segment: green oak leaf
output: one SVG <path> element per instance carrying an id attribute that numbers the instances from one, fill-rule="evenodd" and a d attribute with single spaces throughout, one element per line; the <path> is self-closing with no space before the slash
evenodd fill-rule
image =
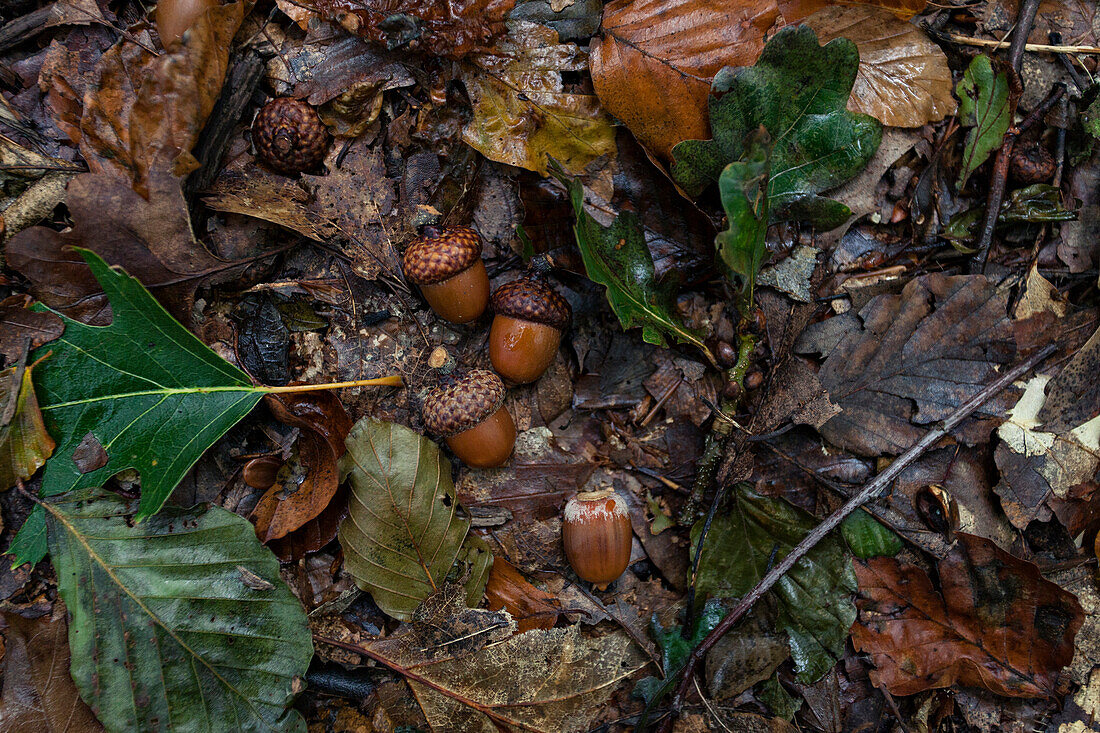
<path id="1" fill-rule="evenodd" d="M 769 187 L 772 221 L 795 219 L 809 221 L 822 230 L 837 227 L 852 214 L 846 205 L 818 195 L 851 179 L 867 164 L 881 143 L 882 125 L 872 117 L 845 109 L 859 68 L 859 54 L 855 43 L 839 37 L 820 47 L 813 29 L 802 25 L 782 28 L 768 42 L 754 67 L 724 68 L 714 78 L 709 105 L 713 140 L 687 140 L 673 147 L 672 177 L 689 195 L 698 196 L 709 183 L 716 182 L 727 165 L 744 157 L 746 139 L 762 125 L 774 139 Z"/>
<path id="2" fill-rule="evenodd" d="M 34 371 L 34 382 L 45 427 L 59 444 L 45 465 L 40 495 L 47 497 L 82 488 L 97 487 L 121 471 L 135 468 L 141 475 L 141 501 L 134 520 L 139 522 L 156 513 L 199 456 L 254 406 L 268 390 L 254 385 L 244 372 L 225 361 L 169 315 L 159 302 L 135 279 L 118 268 L 112 268 L 92 251 L 78 248 L 109 299 L 114 319 L 108 327 L 89 326 L 58 313 L 66 325 L 63 336 L 33 352 L 31 359 L 46 357 Z M 46 555 L 45 521 L 41 507 L 35 507 L 9 549 L 17 564 L 38 562 Z M 101 447 L 107 460 L 99 466 L 79 456 L 97 453 Z"/>
<path id="3" fill-rule="evenodd" d="M 641 326 L 643 341 L 666 348 L 668 338 L 697 346 L 712 365 L 717 363 L 703 342 L 701 333 L 686 327 L 674 316 L 675 282 L 657 282 L 652 256 L 646 244 L 640 220 L 633 212 L 625 211 L 618 214 L 609 227 L 602 226 L 584 209 L 584 190 L 580 180 L 568 178 L 552 160 L 551 171 L 567 189 L 576 219 L 574 227 L 575 238 L 582 255 L 587 278 L 606 287 L 606 297 L 624 330 Z"/>
<path id="4" fill-rule="evenodd" d="M 305 611 L 280 577 L 278 559 L 259 542 L 249 521 L 217 506 L 183 509 L 171 507 L 137 526 L 131 520 L 137 504 L 100 489 L 85 489 L 45 502 L 49 548 L 57 574 L 59 591 L 69 612 L 70 670 L 81 696 L 109 731 L 166 730 L 211 731 L 306 731 L 305 721 L 290 705 L 314 651 Z"/>
<path id="5" fill-rule="evenodd" d="M 470 521 L 461 517 L 451 475 L 451 464 L 434 442 L 401 425 L 362 418 L 346 437 L 347 452 L 340 461 L 341 479 L 350 477 L 351 489 L 348 515 L 339 527 L 339 539 L 345 554 L 345 566 L 360 588 L 370 593 L 381 610 L 397 619 L 409 620 L 419 604 L 447 581 L 463 583 L 470 607 L 482 599 L 492 561 L 491 551 L 482 539 L 469 534 Z"/>
<path id="6" fill-rule="evenodd" d="M 751 137 L 743 159 L 727 165 L 719 177 L 719 191 L 727 217 L 729 228 L 715 236 L 719 256 L 731 273 L 739 278 L 748 302 L 752 302 L 755 279 L 767 255 L 766 237 L 770 208 L 767 192 L 769 175 L 771 139 L 766 130 L 760 128 L 759 132 Z"/>
<path id="7" fill-rule="evenodd" d="M 971 128 L 967 134 L 957 187 L 962 188 L 974 170 L 989 158 L 992 153 L 1000 147 L 1010 122 L 1011 115 L 1008 79 L 1003 72 L 995 73 L 990 58 L 980 54 L 972 60 L 957 88 L 959 100 L 958 117 L 960 124 Z"/>
<path id="8" fill-rule="evenodd" d="M 831 535 L 820 542 L 777 583 L 773 591 L 778 609 L 776 627 L 788 633 L 791 651 L 800 682 L 811 683 L 823 676 L 842 655 L 849 630 L 856 617 L 856 610 L 851 596 L 858 587 L 850 559 L 839 537 Z M 767 572 L 769 565 L 784 558 L 818 523 L 814 516 L 782 500 L 759 495 L 747 484 L 738 484 L 733 491 L 735 502 L 730 512 L 715 517 L 702 550 L 697 579 L 697 598 L 738 598 L 749 592 Z M 693 526 L 691 534 L 693 555 L 703 526 L 702 520 Z"/>

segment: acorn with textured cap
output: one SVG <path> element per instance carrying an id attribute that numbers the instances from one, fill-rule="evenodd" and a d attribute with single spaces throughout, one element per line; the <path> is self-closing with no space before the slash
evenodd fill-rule
<path id="1" fill-rule="evenodd" d="M 571 308 L 568 302 L 550 285 L 540 278 L 527 276 L 502 285 L 492 294 L 491 305 L 495 314 L 489 340 L 491 361 L 496 371 L 509 381 L 516 384 L 530 383 L 538 379 L 552 363 L 557 352 L 563 332 L 567 329 L 571 318 Z"/>
<path id="2" fill-rule="evenodd" d="M 285 97 L 272 99 L 261 108 L 252 125 L 252 138 L 260 158 L 269 166 L 282 173 L 293 174 L 315 169 L 324 159 L 329 140 L 328 131 L 315 110 L 306 101 Z"/>
<path id="3" fill-rule="evenodd" d="M 500 378 L 490 370 L 474 369 L 459 377 L 447 377 L 424 397 L 422 407 L 423 420 L 428 431 L 443 438 L 457 457 L 471 467 L 486 468 L 499 466 L 506 462 L 513 450 L 516 436 L 515 424 L 510 414 L 504 407 L 506 389 Z"/>
<path id="4" fill-rule="evenodd" d="M 571 566 L 580 578 L 594 584 L 598 590 L 604 590 L 624 572 L 629 563 L 631 551 L 631 526 L 628 509 L 625 500 L 611 488 L 581 493 L 569 500 L 563 512 L 563 544 L 566 556 Z"/>
<path id="5" fill-rule="evenodd" d="M 489 298 L 489 281 L 484 263 L 481 258 L 482 246 L 480 237 L 474 230 L 467 227 L 453 227 L 444 230 L 428 229 L 423 236 L 413 241 L 405 251 L 403 259 L 403 269 L 407 278 L 419 287 L 425 299 L 438 316 L 453 323 L 466 323 L 477 319 L 487 307 Z"/>

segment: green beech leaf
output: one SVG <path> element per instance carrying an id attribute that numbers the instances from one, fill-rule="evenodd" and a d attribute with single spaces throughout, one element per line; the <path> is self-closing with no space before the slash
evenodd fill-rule
<path id="1" fill-rule="evenodd" d="M 730 228 L 718 234 L 715 239 L 719 256 L 731 273 L 741 278 L 747 299 L 751 302 L 756 277 L 767 255 L 766 236 L 770 207 L 767 193 L 770 161 L 771 139 L 766 130 L 762 128 L 751 137 L 743 160 L 728 164 L 719 177 L 719 190 Z"/>
<path id="2" fill-rule="evenodd" d="M 860 509 L 849 515 L 840 525 L 841 532 L 853 554 L 862 559 L 879 556 L 895 556 L 902 547 L 902 541 L 894 531 L 880 522 L 864 510 Z"/>
<path id="3" fill-rule="evenodd" d="M 639 218 L 631 211 L 619 213 L 609 227 L 602 226 L 585 210 L 583 185 L 576 179 L 570 179 L 552 163 L 551 169 L 568 191 L 576 219 L 574 233 L 584 262 L 587 278 L 605 287 L 608 301 L 624 329 L 641 326 L 644 342 L 663 347 L 667 346 L 667 338 L 695 345 L 712 364 L 716 363 L 697 331 L 687 328 L 673 315 L 676 284 L 672 282 L 657 283 L 653 260 L 646 243 Z"/>
<path id="4" fill-rule="evenodd" d="M 304 720 L 290 705 L 314 651 L 304 609 L 280 578 L 278 560 L 257 539 L 249 521 L 219 507 L 184 509 L 172 507 L 136 526 L 131 519 L 136 504 L 97 488 L 74 492 L 45 503 L 49 544 L 60 592 L 70 615 L 71 674 L 81 695 L 109 731 L 306 731 Z"/>
<path id="5" fill-rule="evenodd" d="M 464 584 L 469 606 L 475 606 L 482 598 L 493 558 L 484 540 L 468 534 L 470 522 L 457 516 L 458 505 L 451 476 L 451 465 L 435 443 L 403 426 L 365 418 L 356 423 L 346 440 L 347 452 L 341 460 L 341 477 L 351 480 L 350 512 L 340 525 L 339 538 L 345 554 L 345 565 L 360 588 L 369 592 L 381 610 L 398 619 L 409 620 L 419 604 L 448 580 Z"/>
<path id="6" fill-rule="evenodd" d="M 850 559 L 838 537 L 831 535 L 820 542 L 779 581 L 772 592 L 777 600 L 777 627 L 788 633 L 793 660 L 800 680 L 809 684 L 823 676 L 842 655 L 849 630 L 857 615 L 851 596 L 858 587 Z M 697 597 L 739 598 L 750 591 L 766 573 L 774 550 L 774 562 L 781 560 L 818 523 L 815 517 L 783 500 L 762 496 L 746 484 L 738 484 L 734 491 L 735 504 L 729 513 L 714 518 L 703 548 L 697 578 Z M 691 534 L 693 554 L 703 525 L 702 520 L 693 526 Z"/>
<path id="7" fill-rule="evenodd" d="M 974 170 L 989 158 L 992 153 L 999 148 L 1007 131 L 1011 116 L 1007 75 L 1003 73 L 995 73 L 990 58 L 980 54 L 972 60 L 957 88 L 959 100 L 958 119 L 961 124 L 971 128 L 967 134 L 958 185 L 961 190 Z"/>
<path id="8" fill-rule="evenodd" d="M 820 47 L 813 29 L 802 25 L 782 28 L 768 42 L 754 67 L 725 68 L 714 77 L 709 105 L 713 140 L 687 140 L 673 147 L 673 179 L 692 196 L 698 196 L 708 184 L 717 181 L 728 164 L 743 158 L 747 138 L 762 125 L 774 139 L 769 187 L 772 220 L 795 219 L 810 221 L 823 230 L 841 225 L 851 214 L 847 206 L 817 195 L 854 177 L 869 161 L 881 142 L 882 126 L 875 118 L 845 109 L 859 68 L 859 54 L 855 43 L 839 37 Z"/>
<path id="9" fill-rule="evenodd" d="M 207 448 L 259 402 L 267 390 L 253 386 L 246 374 L 220 357 L 170 316 L 136 279 L 109 265 L 90 250 L 78 249 L 109 299 L 114 317 L 109 327 L 92 327 L 59 314 L 66 326 L 63 336 L 32 353 L 33 360 L 52 352 L 34 371 L 34 382 L 46 428 L 59 444 L 45 466 L 40 495 L 48 497 L 83 488 L 100 486 L 110 477 L 129 468 L 141 473 L 141 501 L 134 520 L 139 522 L 157 512 L 187 471 Z M 9 548 L 17 564 L 40 561 L 46 554 L 45 525 L 41 507 L 36 507 Z M 101 450 L 106 452 L 106 462 L 99 466 L 78 457 Z"/>

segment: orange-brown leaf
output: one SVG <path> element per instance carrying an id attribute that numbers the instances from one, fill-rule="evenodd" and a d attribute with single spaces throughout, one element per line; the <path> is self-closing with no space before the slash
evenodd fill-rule
<path id="1" fill-rule="evenodd" d="M 1007 553 L 985 538 L 960 532 L 956 546 L 937 566 L 942 596 L 923 569 L 888 557 L 854 562 L 860 587 L 860 616 L 851 633 L 856 649 L 870 654 L 877 669 L 871 672 L 871 681 L 895 695 L 910 695 L 929 689 L 956 685 L 984 687 L 996 694 L 1013 697 L 1042 697 L 1054 694 L 1060 670 L 1071 662 L 1074 652 L 1074 638 L 1085 617 L 1076 597 L 1042 577 L 1037 566 Z"/>
<path id="2" fill-rule="evenodd" d="M 551 629 L 555 624 L 562 608 L 555 597 L 533 585 L 524 578 L 515 567 L 501 557 L 495 557 L 486 590 L 486 599 L 490 610 L 506 609 L 516 620 L 518 632 L 523 632 L 532 629 Z"/>
<path id="3" fill-rule="evenodd" d="M 780 7 L 785 19 L 789 22 L 799 21 L 822 9 L 838 5 L 854 6 L 876 8 L 885 10 L 902 19 L 906 20 L 923 11 L 927 4 L 927 0 L 781 0 Z"/>
<path id="4" fill-rule="evenodd" d="M 14 367 L 0 372 L 0 491 L 9 489 L 19 481 L 26 481 L 42 466 L 52 453 L 56 444 L 45 428 L 36 397 L 31 376 L 32 367 L 28 366 L 22 370 L 21 378 L 18 369 Z"/>
<path id="5" fill-rule="evenodd" d="M 322 513 L 336 494 L 339 484 L 336 459 L 328 442 L 318 433 L 304 429 L 299 439 L 296 452 L 278 473 L 275 484 L 265 492 L 252 512 L 257 535 L 264 543 L 285 537 Z"/>

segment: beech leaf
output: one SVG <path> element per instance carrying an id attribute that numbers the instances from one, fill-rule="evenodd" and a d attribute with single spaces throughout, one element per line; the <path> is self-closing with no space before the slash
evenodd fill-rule
<path id="1" fill-rule="evenodd" d="M 40 495 L 47 497 L 99 485 L 122 470 L 135 469 L 141 473 L 141 501 L 135 518 L 138 522 L 156 513 L 182 478 L 204 451 L 253 407 L 266 392 L 177 323 L 139 282 L 121 270 L 111 267 L 90 250 L 77 250 L 106 294 L 114 314 L 110 326 L 90 326 L 62 316 L 67 328 L 60 338 L 32 354 L 34 358 L 53 352 L 35 371 L 35 384 L 46 429 L 61 440 L 45 466 Z M 39 561 L 46 553 L 42 508 L 36 506 L 9 549 L 17 564 Z M 89 433 L 107 450 L 107 464 L 83 474 L 73 455 Z"/>
<path id="2" fill-rule="evenodd" d="M 216 506 L 182 509 L 171 507 L 142 525 L 133 524 L 134 503 L 99 489 L 81 490 L 46 503 L 49 544 L 61 595 L 72 617 L 69 632 L 72 676 L 83 698 L 109 730 L 160 729 L 266 731 L 306 731 L 305 721 L 290 706 L 314 652 L 304 610 L 280 577 L 278 560 L 258 542 L 246 519 Z M 264 582 L 244 583 L 241 567 Z"/>
<path id="3" fill-rule="evenodd" d="M 339 538 L 345 554 L 345 565 L 359 587 L 370 593 L 381 610 L 397 619 L 408 620 L 422 600 L 443 586 L 452 571 L 461 576 L 470 606 L 482 599 L 493 555 L 482 539 L 468 535 L 470 521 L 458 516 L 458 506 L 451 475 L 451 464 L 435 443 L 403 426 L 365 418 L 356 423 L 347 438 L 347 452 L 341 460 L 341 478 L 351 478 L 350 512 L 339 528 Z"/>
<path id="4" fill-rule="evenodd" d="M 1075 636 L 1085 617 L 1076 597 L 1044 578 L 1037 567 L 998 548 L 991 540 L 960 532 L 950 554 L 938 563 L 937 573 L 940 595 L 924 569 L 889 558 L 875 558 L 855 563 L 860 589 L 860 621 L 852 629 L 854 647 L 871 655 L 877 669 L 871 672 L 872 681 L 895 695 L 910 695 L 930 689 L 957 685 L 982 687 L 996 694 L 1011 697 L 1045 697 L 1055 694 L 1060 671 L 1073 660 Z"/>
<path id="5" fill-rule="evenodd" d="M 45 463 L 55 448 L 56 443 L 46 430 L 37 400 L 32 379 L 32 366 L 26 366 L 22 368 L 14 367 L 0 371 L 0 492 L 9 489 L 19 481 L 26 481 Z"/>
<path id="6" fill-rule="evenodd" d="M 775 626 L 787 633 L 796 670 L 802 683 L 811 683 L 823 676 L 842 655 L 849 630 L 857 612 L 850 596 L 857 587 L 850 560 L 838 536 L 830 535 L 820 542 L 779 581 L 772 592 L 779 608 Z M 770 562 L 778 562 L 819 523 L 814 516 L 782 500 L 759 495 L 747 484 L 738 484 L 734 490 L 734 507 L 727 513 L 714 518 L 702 549 L 696 585 L 698 597 L 738 598 L 749 592 L 766 573 Z M 692 554 L 699 540 L 703 524 L 702 520 L 692 527 Z"/>
<path id="7" fill-rule="evenodd" d="M 959 104 L 958 109 L 959 123 L 971 129 L 967 133 L 958 183 L 960 189 L 965 185 L 970 175 L 1000 147 L 1009 124 L 1011 115 L 1008 80 L 1005 73 L 994 71 L 990 57 L 980 54 L 972 60 L 958 86 Z"/>
<path id="8" fill-rule="evenodd" d="M 549 158 L 555 159 L 568 172 L 579 175 L 596 157 L 615 152 L 615 130 L 595 95 L 566 92 L 561 79 L 562 72 L 585 70 L 586 56 L 574 43 L 559 43 L 557 32 L 544 26 L 520 21 L 509 21 L 509 35 L 499 41 L 489 53 L 472 55 L 461 67 L 463 81 L 473 104 L 473 118 L 463 131 L 463 140 L 492 160 L 546 174 Z"/>
<path id="9" fill-rule="evenodd" d="M 559 172 L 555 174 L 567 189 L 575 217 L 574 231 L 588 278 L 606 287 L 606 297 L 624 330 L 641 326 L 644 342 L 665 347 L 668 338 L 693 345 L 700 349 L 712 364 L 716 364 L 700 333 L 684 326 L 674 315 L 675 282 L 657 282 L 652 255 L 647 247 L 640 221 L 637 215 L 629 211 L 620 212 L 608 227 L 602 226 L 584 207 L 584 187 L 578 179 L 568 179 Z"/>
<path id="10" fill-rule="evenodd" d="M 715 76 L 710 101 L 711 140 L 688 140 L 674 147 L 673 179 L 691 195 L 696 196 L 709 184 L 716 181 L 727 164 L 743 157 L 748 136 L 762 126 L 774 137 L 769 194 L 773 221 L 788 218 L 810 221 L 823 230 L 837 227 L 852 214 L 846 205 L 817 195 L 854 177 L 870 160 L 881 141 L 882 125 L 872 117 L 845 109 L 858 71 L 859 53 L 854 43 L 838 37 L 821 47 L 813 30 L 806 25 L 781 29 L 768 42 L 756 65 L 737 69 L 727 68 Z"/>

